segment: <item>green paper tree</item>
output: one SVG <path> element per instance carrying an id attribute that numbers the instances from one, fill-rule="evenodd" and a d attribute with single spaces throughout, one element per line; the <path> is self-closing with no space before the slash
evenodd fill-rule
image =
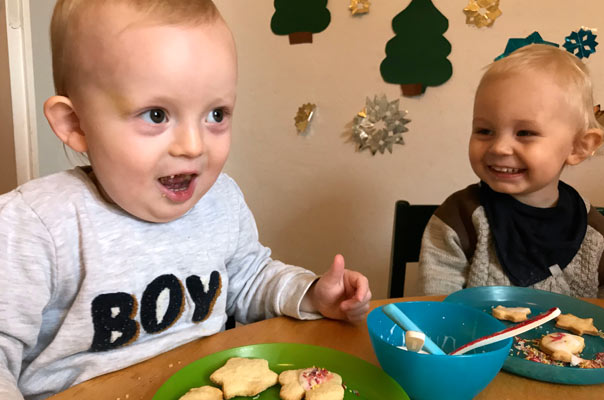
<path id="1" fill-rule="evenodd" d="M 327 0 L 274 0 L 275 12 L 272 17 L 271 22 L 271 28 L 274 33 L 278 35 L 288 35 L 290 44 L 308 43 L 312 43 L 312 34 L 322 32 L 329 25 L 331 16 L 329 10 L 326 8 Z"/>
<path id="2" fill-rule="evenodd" d="M 392 25 L 395 36 L 386 43 L 386 57 L 382 62 L 380 66 L 381 75 L 386 82 L 400 84 L 404 96 L 416 96 L 424 93 L 427 86 L 437 86 L 447 81 L 452 76 L 452 65 L 447 58 L 451 50 L 451 45 L 443 35 L 448 28 L 448 20 L 433 4 L 431 0 L 412 0 L 408 7 L 393 18 Z"/>

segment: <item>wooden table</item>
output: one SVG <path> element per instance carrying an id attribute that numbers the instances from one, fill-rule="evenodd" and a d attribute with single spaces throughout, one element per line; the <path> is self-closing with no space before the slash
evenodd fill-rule
<path id="1" fill-rule="evenodd" d="M 243 326 L 189 343 L 156 357 L 124 369 L 95 378 L 77 385 L 50 398 L 51 400 L 94 399 L 127 400 L 150 399 L 167 378 L 186 365 L 200 358 L 216 352 L 235 347 L 253 344 L 279 342 L 302 343 L 324 346 L 349 353 L 376 365 L 379 365 L 371 346 L 366 323 L 354 324 L 331 320 L 301 321 L 286 317 L 279 317 Z M 475 399 L 517 400 L 521 399 L 600 400 L 604 399 L 604 384 L 581 386 L 554 384 L 532 380 L 501 371 L 489 385 Z M 372 309 L 390 302 L 407 301 L 441 301 L 445 296 L 434 296 L 430 297 L 411 297 L 396 299 L 375 300 L 371 302 Z M 583 299 L 585 300 L 604 308 L 604 299 Z M 379 400 L 397 400 L 395 399 L 375 399 Z"/>

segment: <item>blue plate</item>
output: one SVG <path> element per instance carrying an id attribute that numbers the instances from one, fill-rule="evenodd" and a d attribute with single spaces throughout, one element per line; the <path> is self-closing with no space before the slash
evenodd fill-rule
<path id="1" fill-rule="evenodd" d="M 491 314 L 491 309 L 499 305 L 507 307 L 529 307 L 531 311 L 530 317 L 535 316 L 554 307 L 559 307 L 563 314 L 571 313 L 581 318 L 593 318 L 595 326 L 600 330 L 604 330 L 604 309 L 576 298 L 545 291 L 528 288 L 507 286 L 490 286 L 469 288 L 453 293 L 446 297 L 443 301 L 465 304 L 482 310 Z M 503 367 L 503 370 L 530 378 L 543 381 L 566 384 L 595 384 L 604 383 L 604 368 L 596 369 L 585 369 L 568 366 L 557 366 L 543 364 L 523 359 L 524 355 L 513 348 Z M 584 334 L 585 348 L 580 357 L 593 360 L 595 353 L 604 352 L 604 338 Z M 548 333 L 560 331 L 567 332 L 555 327 L 555 319 L 537 328 L 520 335 L 523 339 L 537 339 Z M 514 325 L 510 322 L 502 321 L 508 325 Z"/>

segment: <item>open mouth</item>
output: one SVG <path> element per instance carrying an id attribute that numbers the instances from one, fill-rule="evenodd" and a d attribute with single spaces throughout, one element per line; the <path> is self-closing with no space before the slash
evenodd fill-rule
<path id="1" fill-rule="evenodd" d="M 178 174 L 180 175 L 175 175 L 160 177 L 158 180 L 160 184 L 170 191 L 175 192 L 183 192 L 188 190 L 192 181 L 197 175 L 195 174 Z"/>
<path id="2" fill-rule="evenodd" d="M 501 174 L 517 174 L 525 171 L 525 169 L 517 168 L 505 167 L 493 166 L 489 166 L 489 170 L 490 169 L 495 172 Z"/>

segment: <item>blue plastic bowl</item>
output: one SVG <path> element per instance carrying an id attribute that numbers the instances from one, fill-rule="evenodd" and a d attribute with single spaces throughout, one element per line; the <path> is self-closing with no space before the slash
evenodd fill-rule
<path id="1" fill-rule="evenodd" d="M 367 322 L 370 337 L 374 351 L 383 370 L 397 381 L 413 400 L 446 399 L 453 400 L 472 399 L 491 382 L 501 368 L 508 355 L 513 340 L 512 338 L 479 348 L 460 356 L 421 354 L 404 350 L 397 347 L 403 345 L 404 332 L 377 307 L 368 315 Z M 460 304 L 441 302 L 403 302 L 395 304 L 429 337 L 447 353 L 470 341 L 506 328 L 504 324 L 490 315 L 474 308 Z"/>

